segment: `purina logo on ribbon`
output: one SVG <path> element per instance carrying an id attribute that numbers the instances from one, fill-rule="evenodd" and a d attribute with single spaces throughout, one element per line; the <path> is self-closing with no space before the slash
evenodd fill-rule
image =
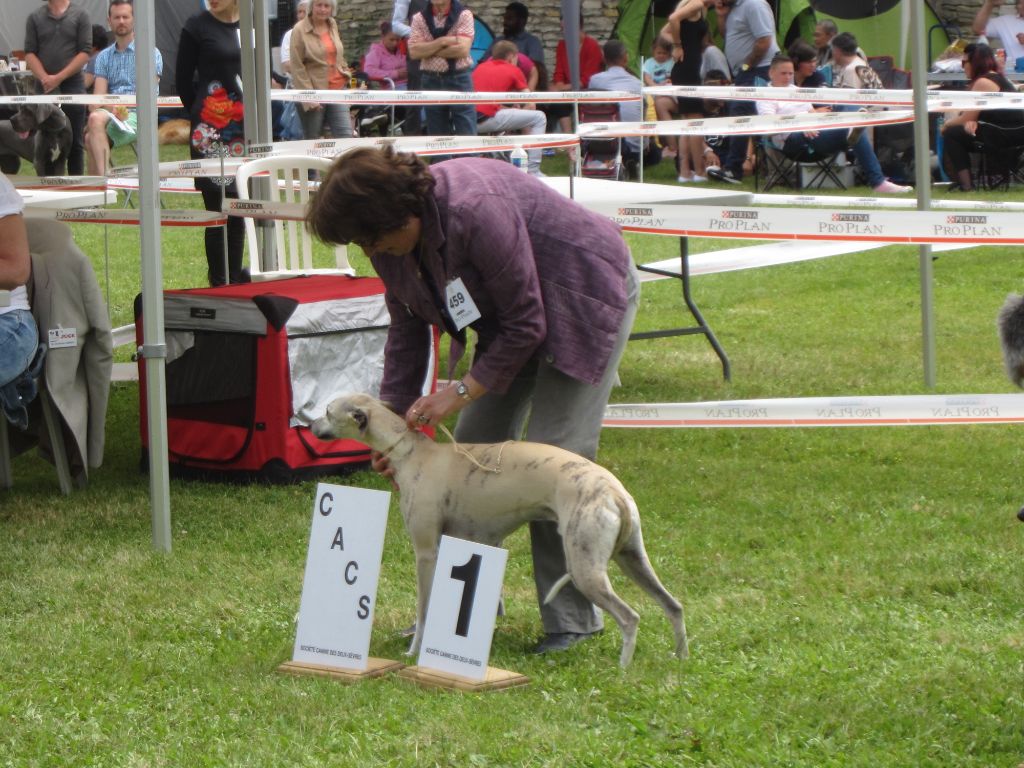
<path id="1" fill-rule="evenodd" d="M 831 220 L 835 222 L 870 222 L 870 214 L 842 213 L 832 213 Z"/>
<path id="2" fill-rule="evenodd" d="M 653 216 L 653 209 L 647 208 L 629 207 L 631 208 L 618 208 L 618 216 L 644 216 L 649 217 Z"/>
<path id="3" fill-rule="evenodd" d="M 947 218 L 947 223 L 952 224 L 987 224 L 988 220 L 988 216 L 974 215 L 949 215 Z"/>
<path id="4" fill-rule="evenodd" d="M 759 219 L 759 211 L 739 210 L 723 210 L 721 216 L 724 219 Z"/>

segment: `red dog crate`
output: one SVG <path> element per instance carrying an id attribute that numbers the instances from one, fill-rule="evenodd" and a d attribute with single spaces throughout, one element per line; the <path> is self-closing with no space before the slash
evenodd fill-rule
<path id="1" fill-rule="evenodd" d="M 309 424 L 324 413 L 328 403 L 339 394 L 358 391 L 378 396 L 383 370 L 384 346 L 389 322 L 380 279 L 337 276 L 312 276 L 209 288 L 168 291 L 164 294 L 165 331 L 168 354 L 166 368 L 169 459 L 174 475 L 282 481 L 314 474 L 336 473 L 368 464 L 369 448 L 352 440 L 321 441 L 310 432 Z M 144 464 L 148 455 L 145 367 L 140 360 L 141 429 Z M 436 334 L 423 392 L 436 389 Z M 137 342 L 142 344 L 142 306 L 137 298 L 135 309 Z"/>

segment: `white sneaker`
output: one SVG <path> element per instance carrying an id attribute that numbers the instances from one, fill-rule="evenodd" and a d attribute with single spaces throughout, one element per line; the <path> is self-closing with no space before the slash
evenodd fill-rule
<path id="1" fill-rule="evenodd" d="M 691 180 L 692 182 L 697 183 L 706 182 L 708 177 L 694 174 Z"/>
<path id="2" fill-rule="evenodd" d="M 874 192 L 881 194 L 899 194 L 912 192 L 913 188 L 909 186 L 898 185 L 887 179 L 874 187 Z"/>
<path id="3" fill-rule="evenodd" d="M 683 183 L 690 183 L 694 181 L 694 179 L 692 176 L 688 177 L 680 175 L 677 178 L 677 182 L 682 184 Z"/>

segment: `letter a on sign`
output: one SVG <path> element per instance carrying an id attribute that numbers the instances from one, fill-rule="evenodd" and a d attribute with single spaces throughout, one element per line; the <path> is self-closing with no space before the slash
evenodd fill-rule
<path id="1" fill-rule="evenodd" d="M 311 531 L 293 657 L 293 661 L 362 671 L 367 668 L 374 607 L 381 562 L 390 496 L 387 492 L 320 483 L 313 506 Z"/>

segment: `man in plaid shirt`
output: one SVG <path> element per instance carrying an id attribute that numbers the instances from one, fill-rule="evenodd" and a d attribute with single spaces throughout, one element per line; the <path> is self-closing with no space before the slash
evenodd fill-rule
<path id="1" fill-rule="evenodd" d="M 136 67 L 134 33 L 134 17 L 132 0 L 111 0 L 108 11 L 108 23 L 116 41 L 97 55 L 95 63 L 94 94 L 136 94 Z M 93 108 L 89 115 L 86 129 L 85 142 L 88 153 L 88 171 L 90 175 L 105 175 L 109 160 L 110 148 L 133 143 L 136 139 L 137 114 L 136 110 L 117 105 L 112 112 L 101 108 Z M 158 79 L 162 72 L 162 57 L 159 50 L 154 48 L 155 66 Z"/>

